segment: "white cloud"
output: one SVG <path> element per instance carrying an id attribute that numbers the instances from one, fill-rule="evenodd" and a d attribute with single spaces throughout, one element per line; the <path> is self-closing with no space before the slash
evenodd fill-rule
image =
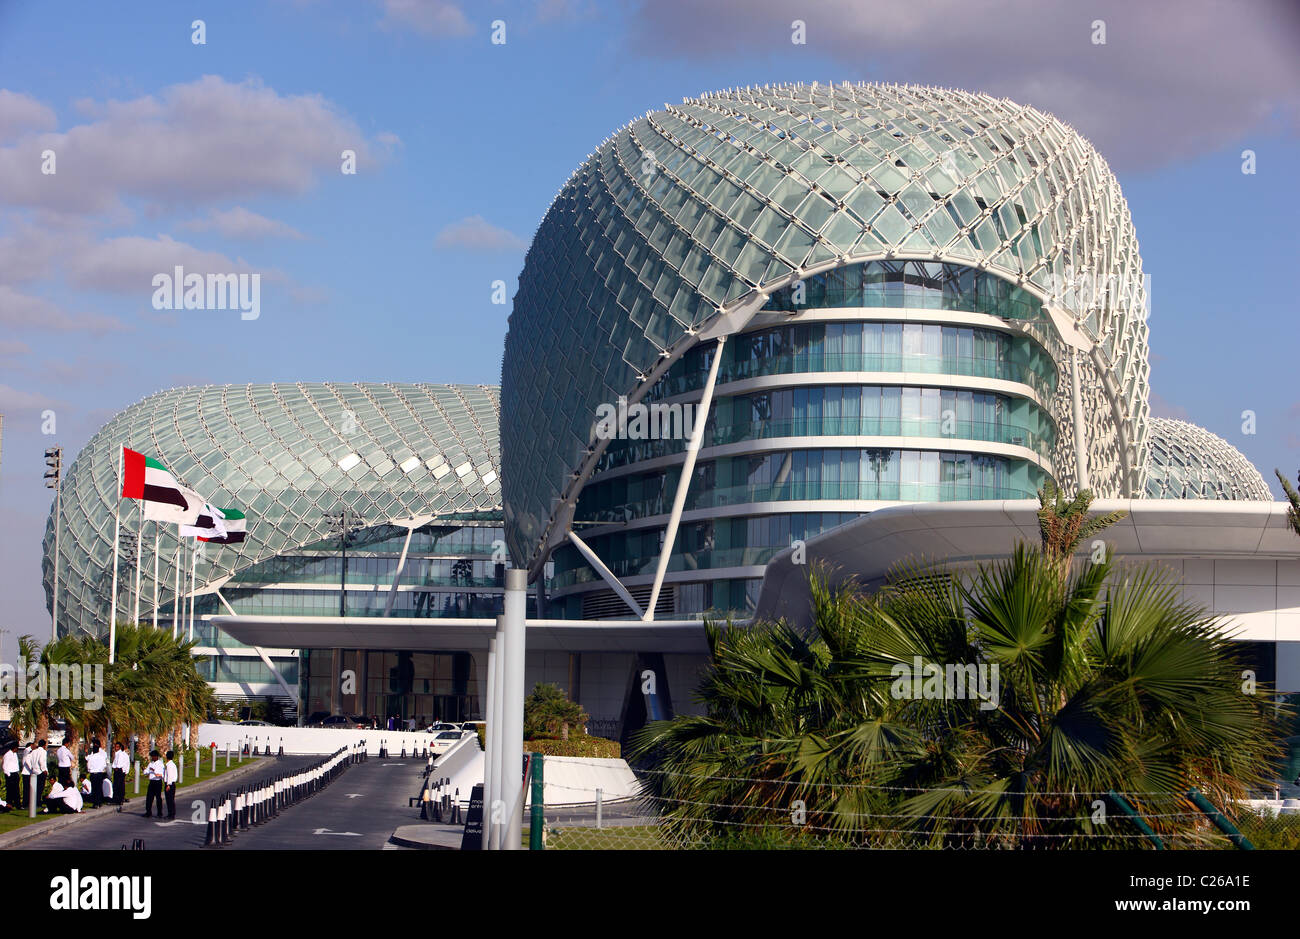
<path id="1" fill-rule="evenodd" d="M 1081 131 L 1114 166 L 1147 167 L 1218 149 L 1255 130 L 1267 132 L 1276 120 L 1293 132 L 1300 128 L 1300 59 L 1295 41 L 1300 32 L 1300 7 L 1292 0 L 1260 0 L 1247 11 L 1210 0 L 1092 0 L 1082 7 L 1072 0 L 1004 0 L 980 5 L 963 0 L 917 0 L 897 4 L 826 0 L 800 11 L 785 0 L 747 0 L 743 16 L 737 16 L 734 0 L 658 0 L 636 6 L 629 25 L 630 45 L 646 56 L 714 62 L 725 56 L 807 54 L 811 79 L 915 82 L 989 93 L 1046 110 Z M 807 46 L 791 45 L 791 20 L 805 20 Z M 1106 44 L 1092 43 L 1095 20 L 1106 23 Z"/>
<path id="2" fill-rule="evenodd" d="M 5 360 L 25 357 L 31 354 L 31 349 L 26 343 L 16 340 L 0 340 L 0 360 Z"/>
<path id="3" fill-rule="evenodd" d="M 240 206 L 227 210 L 215 210 L 206 218 L 183 222 L 181 228 L 194 231 L 215 231 L 225 237 L 237 240 L 260 240 L 268 238 L 287 238 L 300 240 L 306 238 L 303 234 L 286 223 L 263 216 Z"/>
<path id="4" fill-rule="evenodd" d="M 28 95 L 0 88 L 0 142 L 16 138 L 25 132 L 51 130 L 57 125 L 57 117 L 52 109 Z"/>
<path id="5" fill-rule="evenodd" d="M 435 237 L 435 246 L 439 248 L 450 248 L 481 252 L 497 252 L 523 249 L 527 243 L 522 239 L 505 229 L 491 224 L 480 215 L 473 215 L 444 227 Z"/>
<path id="6" fill-rule="evenodd" d="M 154 238 L 124 236 L 103 241 L 68 259 L 65 269 L 72 282 L 80 287 L 151 296 L 154 288 L 150 285 L 154 276 L 161 273 L 171 274 L 176 265 L 184 266 L 185 273 L 260 273 L 265 277 L 283 276 L 277 272 L 256 269 L 241 259 L 231 259 L 218 252 L 207 251 L 165 235 Z"/>
<path id="7" fill-rule="evenodd" d="M 473 32 L 473 28 L 458 4 L 441 0 L 379 0 L 384 12 L 380 25 L 386 29 L 403 30 L 408 29 L 425 36 L 435 38 L 468 36 Z"/>
<path id="8" fill-rule="evenodd" d="M 43 410 L 58 407 L 60 403 L 42 394 L 18 390 L 5 385 L 0 385 L 0 413 L 10 417 L 29 414 L 38 413 Z"/>
<path id="9" fill-rule="evenodd" d="M 20 293 L 7 285 L 0 285 L 0 324 L 12 329 L 44 329 L 61 332 L 86 332 L 96 335 L 127 330 L 125 324 L 115 317 L 90 313 L 70 314 L 56 304 L 44 298 Z"/>
<path id="10" fill-rule="evenodd" d="M 49 277 L 55 261 L 67 253 L 75 242 L 81 240 L 76 233 L 68 231 L 59 232 L 19 222 L 10 232 L 0 235 L 0 283 L 24 284 Z"/>
<path id="11" fill-rule="evenodd" d="M 171 86 L 160 93 L 126 101 L 82 102 L 79 109 L 90 119 L 63 132 L 32 133 L 10 147 L 0 147 L 0 203 L 83 213 L 103 213 L 118 207 L 123 198 L 134 197 L 166 205 L 192 205 L 265 193 L 300 193 L 310 189 L 321 175 L 340 172 L 342 150 L 354 150 L 361 163 L 377 159 L 386 146 L 374 147 L 351 119 L 320 95 L 282 95 L 252 79 L 235 84 L 217 76 L 206 76 L 193 82 Z M 47 148 L 56 152 L 57 173 L 42 175 L 40 153 Z"/>

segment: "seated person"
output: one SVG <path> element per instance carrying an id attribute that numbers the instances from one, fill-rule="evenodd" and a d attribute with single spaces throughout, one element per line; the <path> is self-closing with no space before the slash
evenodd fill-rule
<path id="1" fill-rule="evenodd" d="M 62 813 L 76 813 L 81 811 L 84 802 L 79 791 L 74 787 L 65 787 L 56 780 L 53 784 L 46 799 L 47 809 L 51 811 L 56 811 Z"/>
<path id="2" fill-rule="evenodd" d="M 67 813 L 71 811 L 64 799 L 64 795 L 66 791 L 64 786 L 56 780 L 52 785 L 46 797 L 45 811 L 56 811 L 62 813 Z"/>
<path id="3" fill-rule="evenodd" d="M 64 802 L 70 812 L 77 813 L 83 812 L 84 800 L 81 791 L 74 787 L 66 787 L 64 791 Z"/>

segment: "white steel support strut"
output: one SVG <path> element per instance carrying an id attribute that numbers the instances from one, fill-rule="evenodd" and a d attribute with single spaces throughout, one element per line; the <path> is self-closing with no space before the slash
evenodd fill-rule
<path id="1" fill-rule="evenodd" d="M 1087 457 L 1086 431 L 1084 421 L 1079 363 L 1079 349 L 1070 347 L 1070 373 L 1076 460 L 1076 472 L 1077 490 L 1090 489 L 1090 481 Z"/>
<path id="2" fill-rule="evenodd" d="M 290 687 L 267 654 L 261 646 L 253 646 L 253 648 L 291 701 L 298 702 L 298 691 Z M 238 615 L 228 602 L 219 589 L 214 592 L 222 604 L 232 616 Z"/>
<path id="3" fill-rule="evenodd" d="M 589 546 L 578 536 L 574 532 L 568 531 L 568 538 L 578 549 L 590 564 L 612 589 L 629 607 L 637 618 L 644 618 L 643 610 L 623 585 Z"/>
<path id="4" fill-rule="evenodd" d="M 643 622 L 653 622 L 656 606 L 672 551 L 708 417 L 720 364 L 725 349 L 726 335 L 718 337 L 714 356 L 697 410 L 675 495 L 671 514 L 665 531 L 663 544 L 650 597 L 645 611 L 642 615 Z"/>
<path id="5" fill-rule="evenodd" d="M 406 562 L 410 543 L 414 530 L 414 526 L 410 526 L 405 537 L 400 557 L 394 573 L 393 579 L 385 605 L 385 616 L 390 616 L 397 595 L 400 578 Z"/>

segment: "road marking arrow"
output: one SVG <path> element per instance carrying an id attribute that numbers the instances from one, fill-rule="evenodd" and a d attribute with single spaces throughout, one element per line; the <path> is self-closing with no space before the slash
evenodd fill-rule
<path id="1" fill-rule="evenodd" d="M 345 795 L 347 798 L 352 799 L 359 797 L 363 794 L 357 793 L 349 793 Z"/>
<path id="2" fill-rule="evenodd" d="M 313 834 L 318 835 L 324 834 L 329 835 L 356 836 L 361 836 L 360 833 L 348 832 L 338 832 L 329 830 L 326 828 L 319 828 L 314 830 Z"/>

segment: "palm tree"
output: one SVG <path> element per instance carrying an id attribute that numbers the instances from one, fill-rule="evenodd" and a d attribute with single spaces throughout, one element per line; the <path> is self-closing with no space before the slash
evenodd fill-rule
<path id="1" fill-rule="evenodd" d="M 195 726 L 205 718 L 212 700 L 211 688 L 198 672 L 196 666 L 203 658 L 191 655 L 196 641 L 174 638 L 168 630 L 157 630 L 145 625 L 127 623 L 118 626 L 116 661 L 106 676 L 106 717 L 111 720 L 116 732 L 139 737 L 137 751 L 141 756 L 148 752 L 151 740 L 176 739 L 183 723 Z"/>
<path id="2" fill-rule="evenodd" d="M 1296 533 L 1300 535 L 1300 494 L 1290 482 L 1279 470 L 1275 468 L 1275 473 L 1282 486 L 1290 504 L 1287 514 L 1289 524 Z"/>
<path id="3" fill-rule="evenodd" d="M 1090 489 L 1080 490 L 1073 500 L 1068 500 L 1049 477 L 1038 493 L 1040 508 L 1037 512 L 1043 556 L 1058 569 L 1058 579 L 1063 583 L 1068 572 L 1069 562 L 1080 542 L 1128 516 L 1124 510 L 1089 517 L 1088 510 L 1094 497 Z"/>
<path id="4" fill-rule="evenodd" d="M 45 697 L 32 698 L 28 696 L 23 698 L 16 697 L 8 702 L 11 710 L 11 727 L 20 739 L 30 736 L 35 740 L 47 737 L 51 722 L 58 717 L 54 712 L 53 701 Z M 33 665 L 48 665 L 48 653 L 29 633 L 18 638 L 19 660 L 29 668 Z"/>
<path id="5" fill-rule="evenodd" d="M 746 830 L 801 832 L 795 839 L 858 845 L 1134 846 L 1135 830 L 1121 821 L 1097 822 L 1094 813 L 1109 791 L 1123 793 L 1157 831 L 1185 845 L 1208 837 L 1185 793 L 1195 786 L 1224 808 L 1275 778 L 1280 734 L 1271 695 L 1242 693 L 1241 667 L 1219 619 L 1179 601 L 1176 588 L 1155 569 L 1119 569 L 1111 558 L 1083 567 L 1061 587 L 1059 560 L 1021 544 L 1010 558 L 966 573 L 938 568 L 901 568 L 881 591 L 870 596 L 852 583 L 832 590 L 822 569 L 812 573 L 814 624 L 807 633 L 782 622 L 743 629 L 708 627 L 712 664 L 699 691 L 707 715 L 650 724 L 633 740 L 633 756 L 649 761 L 648 786 L 672 833 L 690 839 Z M 946 683 L 949 666 L 968 665 L 996 679 L 996 700 L 983 701 Z M 917 684 L 899 677 L 920 664 L 925 675 L 939 669 L 938 695 L 913 697 Z"/>

